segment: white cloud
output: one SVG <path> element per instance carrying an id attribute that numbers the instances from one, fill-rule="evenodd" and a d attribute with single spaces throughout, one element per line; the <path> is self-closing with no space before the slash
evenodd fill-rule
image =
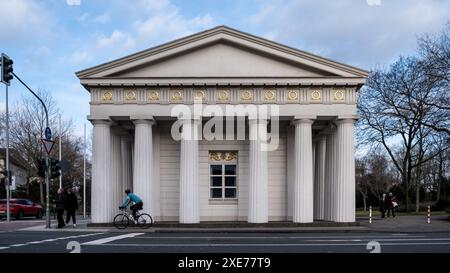
<path id="1" fill-rule="evenodd" d="M 103 24 L 109 22 L 111 18 L 110 17 L 108 13 L 103 13 L 105 14 L 102 14 L 92 19 L 94 20 L 91 20 L 95 23 L 101 23 Z"/>
<path id="2" fill-rule="evenodd" d="M 415 0 L 383 1 L 381 5 L 371 6 L 364 1 L 348 0 L 333 1 L 319 0 L 315 1 L 301 0 L 278 1 L 264 2 L 259 11 L 248 19 L 248 23 L 258 29 L 264 29 L 263 36 L 276 40 L 307 51 L 324 53 L 327 57 L 369 69 L 376 65 L 390 62 L 400 54 L 407 54 L 415 51 L 417 35 L 427 32 L 435 32 L 440 30 L 449 19 L 450 1 L 433 1 Z M 375 4 L 379 1 L 370 1 Z"/>
<path id="3" fill-rule="evenodd" d="M 52 21 L 51 18 L 44 8 L 34 1 L 22 0 L 16 0 L 14 1 L 2 1 L 1 4 L 0 28 L 1 29 L 0 42 L 4 39 L 9 41 L 18 42 L 23 39 L 29 39 L 35 36 L 41 36 L 47 33 Z"/>
<path id="4" fill-rule="evenodd" d="M 134 40 L 129 35 L 122 32 L 118 30 L 114 30 L 112 34 L 108 37 L 104 37 L 104 36 L 98 38 L 96 42 L 96 46 L 100 49 L 106 49 L 104 48 L 114 49 L 125 50 L 129 50 L 134 48 L 135 44 Z"/>

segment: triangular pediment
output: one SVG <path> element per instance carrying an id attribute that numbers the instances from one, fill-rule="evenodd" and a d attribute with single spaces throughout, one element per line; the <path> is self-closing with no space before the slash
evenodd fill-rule
<path id="1" fill-rule="evenodd" d="M 119 77 L 307 77 L 330 76 L 338 76 L 326 71 L 320 70 L 284 59 L 277 58 L 276 56 L 268 56 L 261 52 L 250 50 L 222 41 L 202 47 L 198 49 L 174 56 L 115 73 L 110 76 Z"/>
<path id="2" fill-rule="evenodd" d="M 285 46 L 229 28 L 221 26 L 207 31 L 196 34 L 104 64 L 78 72 L 77 75 L 80 79 L 99 78 L 183 78 L 218 77 L 223 78 L 250 77 L 254 78 L 265 77 L 277 78 L 282 77 L 306 77 L 310 78 L 319 77 L 367 77 L 366 71 L 330 60 L 302 51 Z"/>

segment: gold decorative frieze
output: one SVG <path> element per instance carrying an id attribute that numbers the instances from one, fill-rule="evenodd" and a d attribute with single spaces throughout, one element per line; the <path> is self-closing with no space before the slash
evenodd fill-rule
<path id="1" fill-rule="evenodd" d="M 249 86 L 244 86 L 240 89 L 232 86 L 208 87 L 196 87 L 183 89 L 183 87 L 170 87 L 172 88 L 154 86 L 146 88 L 132 87 L 128 86 L 123 88 L 115 87 L 105 87 L 92 90 L 92 104 L 110 103 L 119 104 L 125 103 L 128 104 L 176 104 L 185 103 L 189 104 L 195 101 L 203 103 L 218 104 L 299 104 L 319 104 L 323 103 L 328 104 L 332 103 L 337 104 L 347 103 L 350 104 L 356 104 L 355 97 L 356 90 L 349 87 L 336 86 L 332 87 L 322 86 L 301 87 L 297 86 L 280 87 L 270 86 L 262 86 L 253 88 Z"/>
<path id="2" fill-rule="evenodd" d="M 148 100 L 151 101 L 158 101 L 159 99 L 159 92 L 155 90 L 151 90 L 153 91 L 149 91 L 148 94 Z"/>
<path id="3" fill-rule="evenodd" d="M 344 99 L 344 90 L 340 89 L 336 90 L 335 89 L 333 96 L 334 100 L 337 101 L 343 101 Z"/>
<path id="4" fill-rule="evenodd" d="M 230 96 L 228 91 L 226 90 L 222 90 L 218 91 L 218 100 L 221 101 L 228 101 Z"/>
<path id="5" fill-rule="evenodd" d="M 299 96 L 298 91 L 296 90 L 289 90 L 287 95 L 288 101 L 294 101 L 298 100 Z"/>
<path id="6" fill-rule="evenodd" d="M 132 101 L 136 100 L 136 92 L 132 90 L 128 90 L 130 91 L 126 91 L 125 94 L 125 100 L 128 101 Z"/>
<path id="7" fill-rule="evenodd" d="M 237 153 L 236 151 L 228 152 L 210 151 L 210 160 L 213 161 L 233 161 L 237 160 Z"/>
<path id="8" fill-rule="evenodd" d="M 317 100 L 321 100 L 321 91 L 316 89 L 317 90 L 312 90 L 311 95 L 311 99 L 317 101 Z"/>
<path id="9" fill-rule="evenodd" d="M 102 101 L 112 101 L 113 97 L 113 93 L 111 91 L 107 91 L 103 93 L 102 96 Z"/>
<path id="10" fill-rule="evenodd" d="M 182 92 L 180 91 L 172 91 L 171 96 L 171 100 L 174 101 L 181 101 L 183 98 Z"/>
<path id="11" fill-rule="evenodd" d="M 245 101 L 249 101 L 252 100 L 253 96 L 253 94 L 251 90 L 244 90 L 242 91 L 241 92 L 241 97 L 240 95 L 241 100 Z"/>
<path id="12" fill-rule="evenodd" d="M 273 90 L 266 90 L 264 93 L 264 100 L 267 101 L 275 101 L 276 99 L 276 92 Z"/>

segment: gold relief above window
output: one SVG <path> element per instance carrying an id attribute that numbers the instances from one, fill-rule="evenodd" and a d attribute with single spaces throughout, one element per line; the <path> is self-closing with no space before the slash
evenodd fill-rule
<path id="1" fill-rule="evenodd" d="M 114 94 L 110 91 L 107 91 L 103 93 L 102 96 L 102 100 L 105 101 L 112 101 L 113 95 Z"/>
<path id="2" fill-rule="evenodd" d="M 148 100 L 153 101 L 158 101 L 159 99 L 159 95 L 158 91 L 152 90 L 154 91 L 149 91 L 148 94 Z"/>
<path id="3" fill-rule="evenodd" d="M 125 94 L 125 100 L 130 101 L 136 100 L 136 92 L 131 90 L 130 91 L 126 91 Z"/>
<path id="4" fill-rule="evenodd" d="M 211 151 L 210 154 L 210 160 L 213 161 L 233 161 L 237 160 L 237 152 L 235 151 L 229 152 L 215 151 Z"/>

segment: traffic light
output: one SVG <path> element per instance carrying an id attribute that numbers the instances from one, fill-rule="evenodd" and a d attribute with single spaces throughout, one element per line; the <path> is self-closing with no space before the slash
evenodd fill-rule
<path id="1" fill-rule="evenodd" d="M 9 86 L 10 84 L 10 82 L 13 78 L 12 71 L 13 73 L 13 62 L 6 54 L 2 53 L 1 58 L 1 71 L 0 75 L 1 79 L 1 82 Z"/>
<path id="2" fill-rule="evenodd" d="M 45 159 L 41 159 L 40 161 L 39 159 L 38 166 L 38 176 L 42 178 L 45 178 L 46 168 L 46 164 Z"/>
<path id="3" fill-rule="evenodd" d="M 61 174 L 60 161 L 56 159 L 51 159 L 51 169 L 50 178 L 53 179 L 59 177 Z"/>

